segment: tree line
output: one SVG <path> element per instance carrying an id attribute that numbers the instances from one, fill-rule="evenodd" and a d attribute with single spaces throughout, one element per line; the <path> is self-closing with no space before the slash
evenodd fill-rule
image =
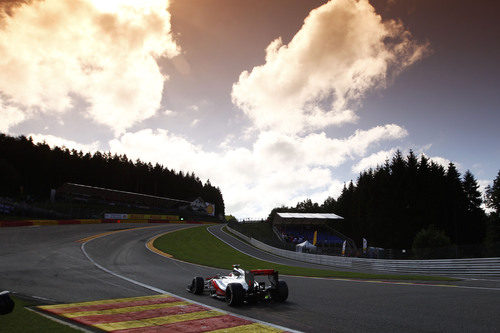
<path id="1" fill-rule="evenodd" d="M 0 196 L 8 197 L 18 200 L 23 200 L 29 197 L 35 201 L 48 200 L 51 189 L 56 189 L 64 183 L 68 182 L 119 190 L 191 201 L 198 197 L 202 197 L 206 201 L 215 204 L 216 210 L 216 215 L 224 214 L 225 207 L 222 194 L 219 188 L 212 186 L 209 180 L 204 183 L 192 172 L 175 171 L 158 164 L 145 163 L 140 160 L 132 161 L 125 155 L 96 152 L 92 154 L 60 147 L 51 148 L 45 143 L 34 143 L 32 139 L 24 136 L 13 137 L 0 133 Z"/>
<path id="2" fill-rule="evenodd" d="M 329 197 L 322 204 L 314 203 L 309 199 L 299 203 L 294 207 L 279 207 L 272 210 L 267 220 L 272 220 L 277 211 L 294 212 L 329 212 L 337 214 L 345 218 L 345 222 L 335 225 L 336 229 L 359 243 L 363 237 L 368 239 L 373 246 L 397 249 L 407 249 L 411 248 L 418 233 L 432 232 L 441 234 L 452 243 L 458 246 L 499 242 L 500 208 L 500 171 L 492 186 L 488 187 L 486 193 L 486 204 L 497 211 L 488 216 L 482 208 L 483 199 L 476 178 L 469 170 L 462 176 L 452 162 L 445 168 L 422 155 L 418 158 L 411 150 L 405 158 L 398 150 L 393 157 L 380 166 L 360 173 L 356 181 L 345 184 L 341 194 L 337 199 Z"/>

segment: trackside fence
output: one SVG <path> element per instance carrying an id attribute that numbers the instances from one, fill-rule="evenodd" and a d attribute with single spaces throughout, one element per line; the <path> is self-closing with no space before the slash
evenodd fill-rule
<path id="1" fill-rule="evenodd" d="M 267 252 L 287 258 L 334 267 L 348 268 L 358 270 L 373 270 L 389 272 L 396 272 L 408 274 L 427 274 L 465 276 L 481 275 L 484 276 L 500 276 L 500 258 L 447 259 L 417 260 L 402 260 L 374 259 L 321 255 L 297 252 L 276 248 L 250 237 L 246 236 L 239 232 L 227 226 L 227 229 L 232 233 L 245 240 L 254 246 Z"/>

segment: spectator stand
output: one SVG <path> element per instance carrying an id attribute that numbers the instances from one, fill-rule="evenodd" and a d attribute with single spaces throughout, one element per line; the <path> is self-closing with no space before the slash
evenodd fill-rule
<path id="1" fill-rule="evenodd" d="M 342 244 L 346 240 L 346 251 L 347 255 L 354 255 L 358 252 L 356 246 L 353 241 L 330 226 L 330 224 L 341 223 L 344 219 L 340 216 L 331 213 L 327 214 L 321 213 L 290 213 L 278 212 L 275 216 L 272 222 L 273 226 L 279 232 L 281 237 L 285 243 L 298 244 L 302 243 L 307 240 L 312 243 L 317 246 L 317 253 L 340 255 L 342 250 Z M 314 233 L 317 233 L 315 244 L 314 243 Z"/>
<path id="2" fill-rule="evenodd" d="M 0 214 L 11 214 L 14 210 L 14 206 L 11 204 L 7 202 L 3 202 L 2 198 L 0 198 Z"/>
<path id="3" fill-rule="evenodd" d="M 64 183 L 55 193 L 54 199 L 55 203 L 66 202 L 72 211 L 68 212 L 71 216 L 76 215 L 80 217 L 102 218 L 104 213 L 126 213 L 172 215 L 177 215 L 184 220 L 201 220 L 209 222 L 220 222 L 218 218 L 214 215 L 214 205 L 210 203 L 206 203 L 201 197 L 197 198 L 193 201 L 170 198 L 125 191 L 97 187 L 71 183 Z"/>

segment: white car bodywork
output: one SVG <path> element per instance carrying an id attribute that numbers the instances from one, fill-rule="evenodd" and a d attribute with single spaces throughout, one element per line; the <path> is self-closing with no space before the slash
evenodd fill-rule
<path id="1" fill-rule="evenodd" d="M 218 295 L 222 296 L 224 295 L 228 285 L 231 283 L 240 283 L 243 289 L 248 291 L 249 285 L 245 279 L 245 271 L 237 266 L 233 268 L 233 271 L 229 275 L 220 277 L 219 278 L 215 277 L 209 280 L 209 283 L 211 283 L 214 290 Z M 254 279 L 254 288 L 256 282 L 258 286 L 258 283 Z M 210 286 L 209 289 L 210 291 Z"/>
<path id="2" fill-rule="evenodd" d="M 190 292 L 201 295 L 207 290 L 212 297 L 226 300 L 229 305 L 233 306 L 240 305 L 244 303 L 253 303 L 266 300 L 273 300 L 279 302 L 284 302 L 288 296 L 288 288 L 286 282 L 278 280 L 278 272 L 272 269 L 259 269 L 246 271 L 240 268 L 239 265 L 233 265 L 233 270 L 227 275 L 218 275 L 205 279 L 201 277 L 195 277 L 187 289 Z M 262 281 L 256 281 L 254 276 L 267 276 L 269 280 L 268 284 Z"/>

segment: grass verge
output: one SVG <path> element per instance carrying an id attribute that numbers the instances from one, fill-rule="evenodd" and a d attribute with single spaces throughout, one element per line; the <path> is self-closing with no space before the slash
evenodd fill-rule
<path id="1" fill-rule="evenodd" d="M 168 233 L 156 239 L 153 244 L 158 249 L 171 255 L 176 259 L 217 268 L 230 269 L 232 264 L 239 264 L 246 269 L 271 268 L 277 269 L 281 274 L 314 277 L 356 278 L 363 279 L 406 280 L 431 281 L 457 281 L 457 279 L 435 276 L 413 275 L 374 274 L 355 272 L 349 272 L 298 267 L 282 265 L 268 262 L 254 258 L 239 252 L 229 246 L 212 235 L 206 230 L 206 226 L 201 226 Z"/>
<path id="2" fill-rule="evenodd" d="M 44 332 L 66 333 L 73 332 L 80 332 L 80 331 L 56 322 L 42 316 L 25 308 L 25 307 L 37 305 L 33 302 L 11 296 L 15 303 L 14 311 L 11 313 L 6 315 L 0 316 L 0 332 L 18 332 L 22 333 L 29 332 L 27 333 Z"/>

